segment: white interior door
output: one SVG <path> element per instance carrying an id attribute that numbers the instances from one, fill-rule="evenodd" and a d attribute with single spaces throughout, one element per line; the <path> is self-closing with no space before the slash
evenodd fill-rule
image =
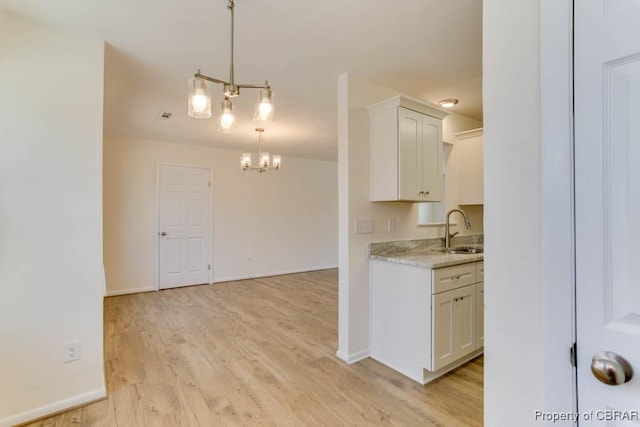
<path id="1" fill-rule="evenodd" d="M 574 3 L 575 29 L 575 123 L 576 271 L 578 375 L 578 408 L 583 417 L 579 425 L 640 426 L 640 0 L 581 0 Z M 617 385 L 607 385 L 597 379 L 591 369 L 592 359 L 597 352 L 613 352 L 628 361 L 634 372 L 630 381 Z M 611 380 L 624 381 L 624 363 L 611 354 L 601 354 L 595 370 Z"/>
<path id="2" fill-rule="evenodd" d="M 159 165 L 159 233 L 159 289 L 207 283 L 211 282 L 212 229 L 210 174 L 210 170 L 206 168 L 166 165 Z"/>

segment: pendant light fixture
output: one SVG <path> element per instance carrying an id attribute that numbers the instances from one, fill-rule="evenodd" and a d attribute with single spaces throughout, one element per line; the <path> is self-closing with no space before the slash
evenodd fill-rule
<path id="1" fill-rule="evenodd" d="M 223 96 L 219 116 L 219 131 L 226 133 L 234 132 L 236 128 L 236 118 L 231 99 L 239 96 L 241 88 L 259 89 L 254 115 L 254 120 L 260 122 L 272 122 L 274 113 L 273 94 L 267 80 L 263 85 L 249 84 L 236 84 L 234 77 L 234 18 L 235 0 L 228 0 L 228 8 L 231 17 L 230 52 L 230 74 L 228 82 L 202 74 L 199 69 L 189 81 L 188 115 L 195 118 L 208 118 L 212 117 L 211 106 L 211 95 L 206 82 L 211 82 L 223 85 Z"/>
<path id="2" fill-rule="evenodd" d="M 252 153 L 243 153 L 241 156 L 241 167 L 243 171 L 254 170 L 260 173 L 266 172 L 268 170 L 279 170 L 282 164 L 281 157 L 280 155 L 275 155 L 271 156 L 270 153 L 262 151 L 262 143 L 263 145 L 262 136 L 264 129 L 262 128 L 256 128 L 255 131 L 258 132 L 258 151 L 257 155 L 252 155 Z M 257 167 L 252 167 L 252 156 L 257 160 Z"/>

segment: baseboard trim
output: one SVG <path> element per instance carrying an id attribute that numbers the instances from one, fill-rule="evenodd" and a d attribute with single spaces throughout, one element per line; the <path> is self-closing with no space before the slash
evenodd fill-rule
<path id="1" fill-rule="evenodd" d="M 106 295 L 107 297 L 121 295 L 137 293 L 154 291 L 158 290 L 154 287 L 142 287 L 140 288 L 125 289 L 108 291 L 107 290 Z"/>
<path id="2" fill-rule="evenodd" d="M 93 403 L 104 399 L 108 396 L 105 387 L 66 399 L 35 408 L 15 415 L 0 419 L 0 427 L 7 427 L 27 424 L 43 418 L 51 416 Z"/>
<path id="3" fill-rule="evenodd" d="M 339 268 L 337 264 L 336 265 L 326 266 L 311 267 L 303 269 L 286 270 L 253 275 L 231 276 L 230 277 L 216 278 L 212 283 L 220 283 L 234 281 L 253 279 L 284 275 L 302 273 L 324 270 L 333 269 Z"/>
<path id="4" fill-rule="evenodd" d="M 227 282 L 269 277 L 276 276 L 309 272 L 339 268 L 337 264 L 336 265 L 312 267 L 303 269 L 286 270 L 255 275 L 248 275 L 225 277 L 216 279 L 211 283 L 222 283 Z M 108 290 L 105 295 L 107 297 L 137 293 L 157 291 L 158 289 L 154 287 L 141 287 L 139 288 L 112 290 Z"/>
<path id="5" fill-rule="evenodd" d="M 350 365 L 360 361 L 369 357 L 370 357 L 370 349 L 366 349 L 355 353 L 350 354 L 346 354 L 338 350 L 336 353 L 336 357 Z"/>

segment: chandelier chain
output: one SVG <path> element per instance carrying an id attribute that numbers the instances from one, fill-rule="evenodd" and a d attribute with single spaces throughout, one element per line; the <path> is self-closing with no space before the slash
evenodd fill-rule
<path id="1" fill-rule="evenodd" d="M 230 79 L 230 85 L 234 86 L 234 13 L 235 5 L 234 0 L 229 0 L 228 4 L 228 8 L 230 11 L 231 22 L 230 31 L 231 31 L 230 38 Z"/>

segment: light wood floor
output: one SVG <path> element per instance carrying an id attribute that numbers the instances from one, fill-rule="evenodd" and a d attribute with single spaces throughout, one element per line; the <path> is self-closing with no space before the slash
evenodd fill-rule
<path id="1" fill-rule="evenodd" d="M 35 423 L 30 426 L 363 426 L 369 425 L 470 427 L 483 425 L 483 359 L 479 358 L 426 386 L 422 386 L 369 358 L 350 367 L 335 357 L 337 345 L 337 269 L 113 297 L 105 299 L 105 358 L 108 399 Z"/>

